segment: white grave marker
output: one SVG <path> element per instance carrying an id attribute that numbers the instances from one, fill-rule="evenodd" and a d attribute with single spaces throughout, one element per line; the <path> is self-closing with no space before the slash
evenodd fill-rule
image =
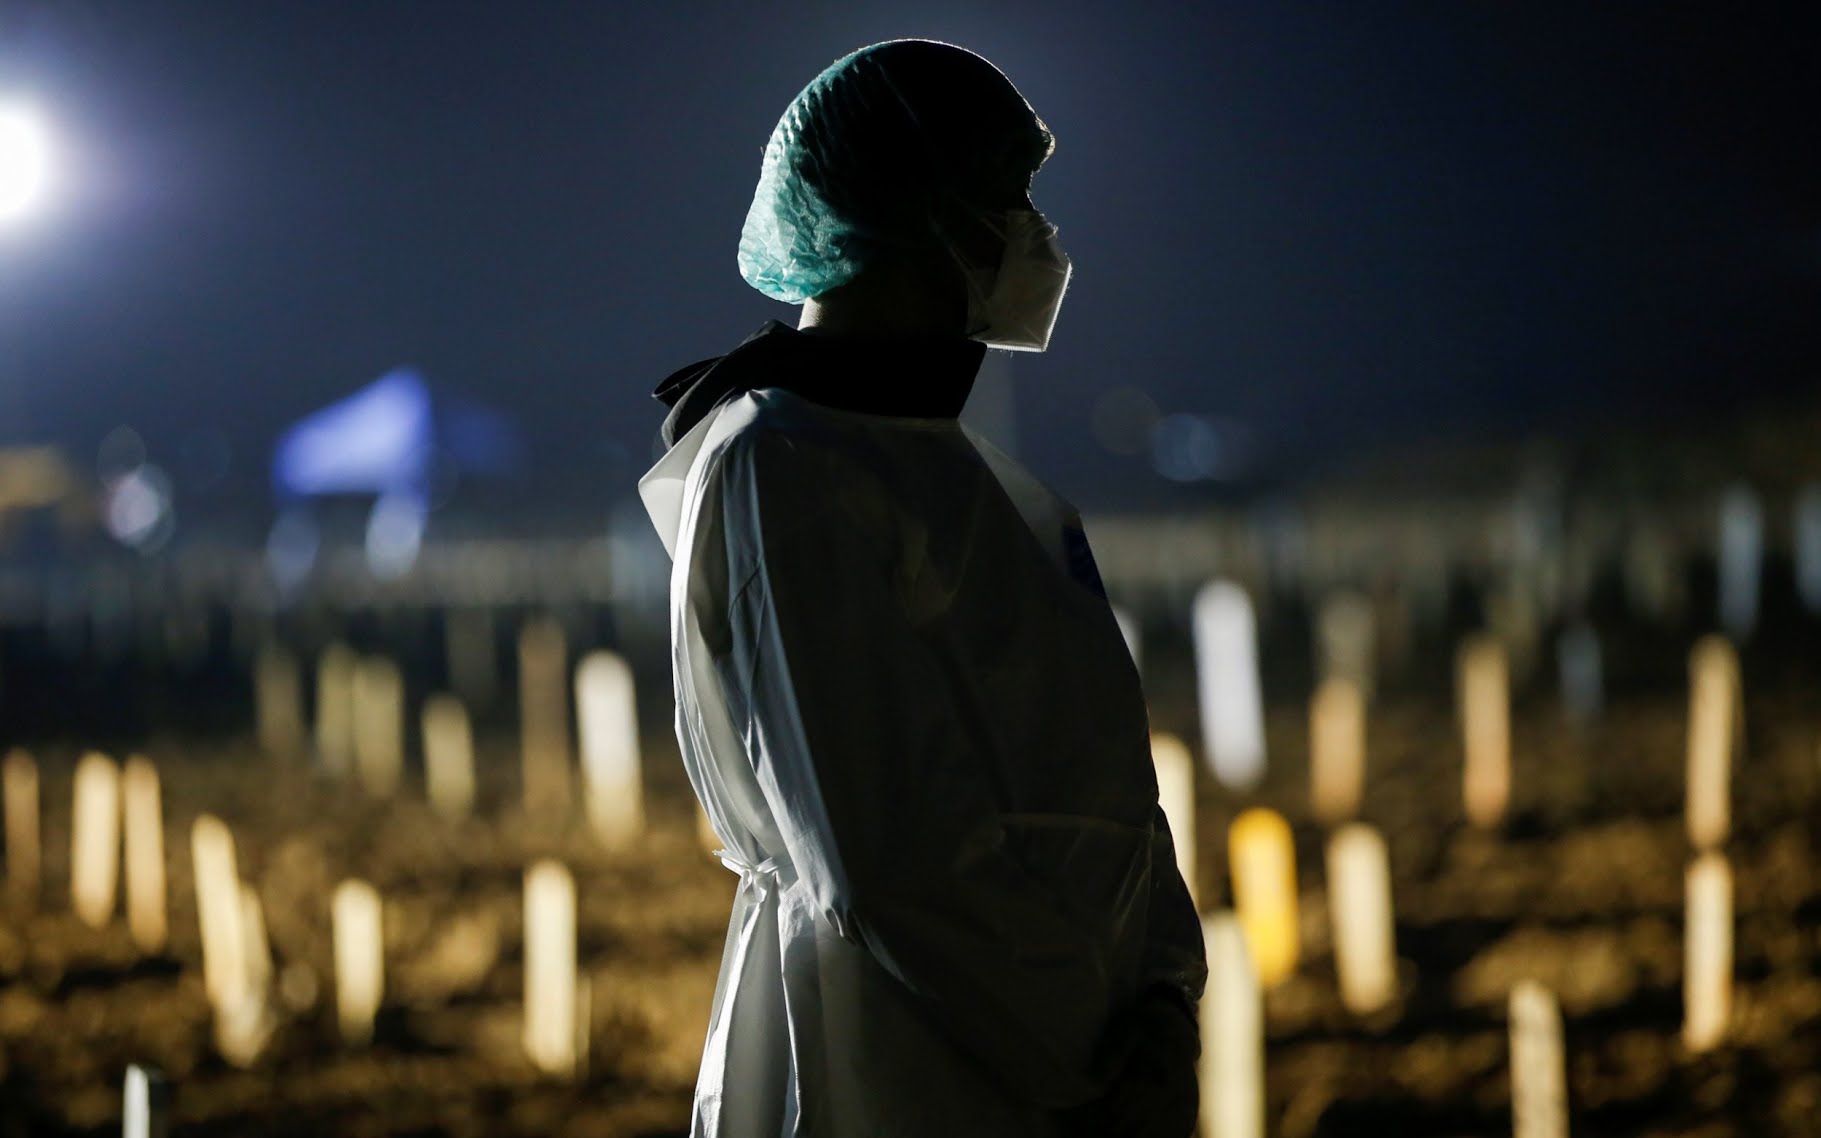
<path id="1" fill-rule="evenodd" d="M 362 1047 L 372 1039 L 374 1018 L 382 1002 L 384 982 L 382 906 L 379 895 L 369 883 L 349 879 L 338 886 L 332 898 L 332 925 L 338 1022 L 344 1043 Z"/>
<path id="2" fill-rule="evenodd" d="M 1730 827 L 1731 772 L 1733 751 L 1741 730 L 1740 681 L 1737 654 L 1723 637 L 1707 636 L 1698 641 L 1690 653 L 1690 703 L 1687 752 L 1686 822 L 1690 840 L 1698 850 L 1716 848 L 1726 841 Z"/>
<path id="3" fill-rule="evenodd" d="M 239 1004 L 245 995 L 248 968 L 245 944 L 244 917 L 235 847 L 231 832 L 218 818 L 204 814 L 195 819 L 191 833 L 192 863 L 203 955 L 205 990 L 218 1015 L 223 1008 Z"/>
<path id="4" fill-rule="evenodd" d="M 577 1071 L 576 897 L 573 879 L 563 864 L 543 859 L 528 869 L 525 879 L 525 1010 L 524 1045 L 531 1062 L 544 1073 L 565 1079 Z"/>
<path id="5" fill-rule="evenodd" d="M 340 775 L 348 773 L 353 762 L 355 725 L 354 714 L 354 691 L 357 657 L 346 645 L 334 644 L 325 650 L 318 663 L 316 701 L 315 742 L 320 763 L 330 773 Z"/>
<path id="6" fill-rule="evenodd" d="M 1326 853 L 1330 909 L 1336 965 L 1343 1003 L 1355 1014 L 1370 1014 L 1387 1005 L 1396 993 L 1396 963 L 1392 892 L 1386 845 L 1376 830 L 1360 823 L 1350 823 L 1337 829 L 1329 840 Z"/>
<path id="7" fill-rule="evenodd" d="M 1510 722 L 1508 673 L 1504 648 L 1493 636 L 1477 635 L 1463 642 L 1457 657 L 1457 699 L 1462 726 L 1465 757 L 1463 792 L 1465 811 L 1471 823 L 1482 828 L 1498 827 L 1507 809 L 1510 793 Z"/>
<path id="8" fill-rule="evenodd" d="M 128 1064 L 123 1085 L 122 1114 L 122 1138 L 165 1138 L 168 1133 L 168 1096 L 165 1080 L 158 1070 L 138 1064 Z"/>
<path id="9" fill-rule="evenodd" d="M 38 770 L 35 760 L 26 752 L 16 749 L 8 752 L 0 767 L 0 793 L 4 798 L 4 813 L 7 868 L 7 888 L 13 903 L 26 911 L 36 906 L 41 875 L 40 800 Z"/>
<path id="10" fill-rule="evenodd" d="M 396 793 L 402 780 L 403 766 L 404 699 L 402 678 L 396 665 L 386 658 L 370 657 L 360 660 L 356 666 L 353 686 L 354 750 L 356 770 L 363 787 L 375 797 L 386 797 Z"/>
<path id="11" fill-rule="evenodd" d="M 1565 629 L 1558 642 L 1558 669 L 1562 704 L 1571 719 L 1585 724 L 1599 718 L 1604 704 L 1602 655 L 1598 638 L 1591 626 L 1584 622 L 1578 622 Z"/>
<path id="12" fill-rule="evenodd" d="M 1343 679 L 1351 681 L 1363 697 L 1369 701 L 1374 693 L 1376 665 L 1376 619 L 1372 602 L 1363 595 L 1348 592 L 1334 595 L 1322 603 L 1317 624 L 1318 675 L 1322 680 Z"/>
<path id="13" fill-rule="evenodd" d="M 228 1063 L 241 1068 L 251 1067 L 277 1027 L 269 998 L 273 974 L 272 962 L 261 901 L 252 886 L 241 882 L 237 891 L 240 920 L 242 974 L 228 1002 L 217 1006 L 214 1023 L 214 1038 L 217 1050 Z"/>
<path id="14" fill-rule="evenodd" d="M 1310 704 L 1311 808 L 1318 821 L 1331 826 L 1349 820 L 1357 814 L 1362 793 L 1365 756 L 1366 701 L 1355 681 L 1338 675 L 1321 682 Z"/>
<path id="15" fill-rule="evenodd" d="M 266 647 L 257 656 L 255 678 L 256 724 L 261 747 L 270 755 L 289 756 L 301 751 L 304 737 L 303 706 L 300 674 L 296 657 L 276 645 Z"/>
<path id="16" fill-rule="evenodd" d="M 553 620 L 545 618 L 528 621 L 519 638 L 521 740 L 525 806 L 530 812 L 545 813 L 562 808 L 569 800 L 569 744 L 567 690 L 569 686 L 566 642 L 562 628 Z"/>
<path id="17" fill-rule="evenodd" d="M 472 809 L 475 791 L 473 744 L 469 717 L 460 700 L 452 695 L 443 694 L 430 697 L 423 708 L 422 725 L 427 795 L 434 808 L 447 817 L 457 818 L 466 816 Z"/>
<path id="18" fill-rule="evenodd" d="M 72 908 L 77 917 L 92 928 L 104 927 L 115 913 L 120 859 L 120 794 L 118 766 L 106 755 L 90 752 L 78 762 L 74 776 L 71 839 L 71 882 Z"/>
<path id="19" fill-rule="evenodd" d="M 577 668 L 575 681 L 578 730 L 590 821 L 602 842 L 610 848 L 623 847 L 638 839 L 644 828 L 643 787 L 633 675 L 625 660 L 616 654 L 600 651 L 589 654 Z"/>
<path id="20" fill-rule="evenodd" d="M 1757 621 L 1763 561 L 1763 514 L 1757 497 L 1747 486 L 1735 485 L 1724 494 L 1720 506 L 1718 563 L 1720 624 L 1734 640 L 1743 641 L 1749 637 Z"/>
<path id="21" fill-rule="evenodd" d="M 128 757 L 122 774 L 125 885 L 129 930 L 137 949 L 151 956 L 163 951 L 168 939 L 164 836 L 160 780 L 155 766 L 142 755 Z"/>
<path id="22" fill-rule="evenodd" d="M 1821 615 L 1821 483 L 1809 483 L 1803 487 L 1794 505 L 1793 536 L 1795 573 L 1799 594 L 1805 607 L 1811 615 Z"/>
<path id="23" fill-rule="evenodd" d="M 1195 792 L 1192 758 L 1186 746 L 1172 734 L 1156 733 L 1151 736 L 1151 747 L 1159 793 L 1159 800 L 1171 830 L 1177 866 L 1192 898 L 1199 898 L 1197 878 Z"/>
<path id="24" fill-rule="evenodd" d="M 1568 1138 L 1566 1070 L 1561 1013 L 1553 993 L 1532 979 L 1515 983 L 1509 995 L 1509 1055 L 1514 1138 Z"/>
<path id="25" fill-rule="evenodd" d="M 1723 1041 L 1729 1021 L 1733 980 L 1733 893 L 1730 866 L 1723 854 L 1709 852 L 1698 857 L 1687 870 L 1686 883 L 1684 995 L 1685 1015 L 1682 1040 L 1689 1051 L 1699 1053 L 1714 1049 Z"/>
<path id="26" fill-rule="evenodd" d="M 1264 1138 L 1264 1034 L 1262 998 L 1247 946 L 1247 939 L 1235 915 L 1224 911 L 1204 919 L 1203 927 L 1208 967 L 1206 994 L 1200 1005 L 1202 1048 L 1200 1087 L 1202 1132 L 1205 1138 Z"/>
<path id="27" fill-rule="evenodd" d="M 1240 790 L 1251 789 L 1264 774 L 1265 743 L 1254 612 L 1244 588 L 1230 581 L 1215 581 L 1201 588 L 1193 604 L 1193 631 L 1198 677 L 1198 693 L 1205 752 L 1213 773 L 1226 786 Z"/>

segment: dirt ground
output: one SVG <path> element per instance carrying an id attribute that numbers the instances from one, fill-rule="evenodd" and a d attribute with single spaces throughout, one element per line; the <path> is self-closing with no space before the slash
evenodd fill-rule
<path id="1" fill-rule="evenodd" d="M 154 742 L 146 748 L 164 775 L 173 940 L 165 956 L 140 960 L 121 921 L 94 932 L 68 914 L 66 845 L 73 746 L 43 749 L 46 858 L 42 903 L 0 909 L 0 1137 L 117 1133 L 121 1076 L 129 1061 L 155 1065 L 170 1079 L 172 1132 L 181 1135 L 520 1135 L 639 1138 L 682 1134 L 735 879 L 704 851 L 665 720 L 649 728 L 650 840 L 621 856 L 602 853 L 582 826 L 536 826 L 517 813 L 508 739 L 484 738 L 481 810 L 459 825 L 437 817 L 413 793 L 387 803 L 238 743 Z M 1363 1021 L 1341 1008 L 1329 953 L 1319 827 L 1308 817 L 1305 716 L 1297 699 L 1272 699 L 1269 773 L 1263 787 L 1242 799 L 1200 779 L 1202 906 L 1220 906 L 1226 893 L 1224 827 L 1248 804 L 1279 808 L 1296 826 L 1305 947 L 1298 974 L 1267 997 L 1269 1119 L 1277 1138 L 1353 1135 L 1488 1136 L 1510 1134 L 1504 1001 L 1514 980 L 1536 976 L 1557 992 L 1565 1014 L 1573 1132 L 1617 1138 L 1715 1138 L 1821 1134 L 1821 889 L 1815 845 L 1820 713 L 1793 682 L 1753 690 L 1746 755 L 1735 772 L 1736 988 L 1729 1046 L 1699 1058 L 1681 1049 L 1684 703 L 1673 682 L 1615 695 L 1608 715 L 1589 728 L 1569 725 L 1542 684 L 1521 694 L 1516 708 L 1514 802 L 1509 824 L 1496 836 L 1467 829 L 1459 802 L 1460 754 L 1443 672 L 1387 689 L 1373 713 L 1364 817 L 1386 835 L 1392 858 L 1402 990 L 1392 1007 Z M 188 825 L 204 810 L 225 818 L 238 839 L 241 875 L 257 888 L 267 914 L 282 1022 L 263 1058 L 248 1071 L 230 1068 L 212 1051 L 189 874 Z M 519 1050 L 522 870 L 542 856 L 560 857 L 578 878 L 580 955 L 594 987 L 588 1072 L 572 1085 L 539 1078 Z M 345 875 L 369 879 L 385 898 L 387 994 L 371 1047 L 351 1051 L 338 1040 L 330 992 L 329 893 Z M 1195 737 L 1183 658 L 1160 646 L 1152 697 L 1155 726 Z"/>

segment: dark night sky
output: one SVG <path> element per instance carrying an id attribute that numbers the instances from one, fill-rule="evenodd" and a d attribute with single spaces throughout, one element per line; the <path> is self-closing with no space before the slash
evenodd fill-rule
<path id="1" fill-rule="evenodd" d="M 1012 362 L 1026 461 L 1085 508 L 1178 500 L 1142 459 L 1105 453 L 1087 426 L 1096 399 L 1123 384 L 1144 388 L 1164 411 L 1202 412 L 1247 425 L 1267 473 L 1297 473 L 1327 452 L 1366 453 L 1435 436 L 1547 430 L 1643 405 L 1671 413 L 1809 383 L 1821 361 L 1821 139 L 1814 130 L 1821 48 L 1813 17 L 1749 15 L 1738 5 L 1446 4 L 680 3 L 0 0 L 0 88 L 29 92 L 67 138 L 66 190 L 50 213 L 0 238 L 0 383 L 5 436 L 55 439 L 86 463 L 107 430 L 130 423 L 177 475 L 180 510 L 263 511 L 266 452 L 284 424 L 402 362 L 517 416 L 540 464 L 507 490 L 532 506 L 557 500 L 601 517 L 648 465 L 655 381 L 680 364 L 725 350 L 768 317 L 795 317 L 739 280 L 733 254 L 765 138 L 790 97 L 832 58 L 866 43 L 908 34 L 952 40 L 992 58 L 1021 88 L 1060 140 L 1034 191 L 1077 265 L 1051 353 Z M 225 483 L 186 485 L 188 456 L 227 443 L 234 459 Z"/>

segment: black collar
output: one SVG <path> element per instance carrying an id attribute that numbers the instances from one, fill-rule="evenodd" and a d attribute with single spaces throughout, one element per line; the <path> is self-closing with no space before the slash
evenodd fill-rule
<path id="1" fill-rule="evenodd" d="M 666 450 L 722 401 L 751 390 L 777 386 L 823 406 L 870 414 L 923 418 L 956 418 L 966 403 L 986 350 L 986 344 L 958 337 L 868 338 L 838 336 L 804 332 L 772 319 L 726 355 L 694 363 L 668 376 L 652 394 L 670 409 L 659 434 Z"/>

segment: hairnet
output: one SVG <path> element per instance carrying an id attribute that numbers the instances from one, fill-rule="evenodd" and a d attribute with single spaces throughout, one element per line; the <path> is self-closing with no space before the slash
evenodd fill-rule
<path id="1" fill-rule="evenodd" d="M 738 260 L 743 279 L 767 296 L 796 304 L 848 282 L 886 249 L 939 247 L 944 219 L 959 211 L 1013 208 L 1023 203 L 1031 178 L 1053 149 L 1053 137 L 1014 85 L 989 61 L 960 47 L 935 41 L 910 39 L 873 44 L 839 59 L 810 83 L 787 108 L 766 144 L 758 185 L 742 231 Z"/>

